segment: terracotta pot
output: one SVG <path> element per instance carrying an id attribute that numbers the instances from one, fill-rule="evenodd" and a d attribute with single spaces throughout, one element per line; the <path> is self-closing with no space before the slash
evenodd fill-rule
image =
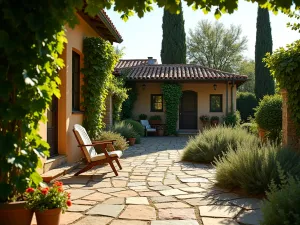
<path id="1" fill-rule="evenodd" d="M 161 120 L 149 120 L 150 125 L 154 125 L 161 124 Z"/>
<path id="2" fill-rule="evenodd" d="M 266 140 L 266 130 L 265 130 L 261 128 L 259 128 L 259 136 L 263 142 L 264 141 Z"/>
<path id="3" fill-rule="evenodd" d="M 61 212 L 61 208 L 54 208 L 56 209 L 51 209 L 43 211 L 35 211 L 37 223 L 37 225 L 59 225 Z"/>
<path id="4" fill-rule="evenodd" d="M 211 125 L 216 126 L 220 123 L 219 122 L 218 120 L 212 120 L 211 123 Z"/>
<path id="5" fill-rule="evenodd" d="M 136 138 L 128 138 L 129 144 L 131 146 L 133 146 L 135 144 Z"/>
<path id="6" fill-rule="evenodd" d="M 164 134 L 164 130 L 160 129 L 161 130 L 157 130 L 158 137 L 159 136 L 163 136 Z"/>
<path id="7" fill-rule="evenodd" d="M 6 203 L 0 203 L 0 224 L 3 225 L 30 225 L 32 220 L 33 215 L 33 211 L 31 210 L 25 209 L 25 206 L 26 202 L 22 201 L 18 202 Z"/>

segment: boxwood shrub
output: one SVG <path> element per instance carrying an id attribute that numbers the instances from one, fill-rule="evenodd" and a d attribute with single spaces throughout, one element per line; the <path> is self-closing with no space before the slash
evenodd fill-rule
<path id="1" fill-rule="evenodd" d="M 248 121 L 248 119 L 251 115 L 252 118 L 254 115 L 254 109 L 256 106 L 257 108 L 258 102 L 254 93 L 246 92 L 238 92 L 237 95 L 237 109 L 240 113 L 241 119 L 243 121 Z"/>
<path id="2" fill-rule="evenodd" d="M 139 134 L 140 136 L 144 136 L 145 132 L 144 126 L 139 122 L 135 121 L 131 119 L 127 119 L 123 121 L 127 124 L 133 125 L 132 126 L 135 132 Z"/>
<path id="3" fill-rule="evenodd" d="M 210 163 L 216 158 L 221 156 L 227 152 L 229 148 L 236 149 L 239 143 L 245 142 L 251 145 L 259 145 L 260 143 L 259 139 L 254 135 L 239 127 L 229 127 L 217 126 L 217 127 L 205 130 L 200 134 L 196 136 L 189 139 L 185 148 L 182 156 L 182 160 L 197 162 L 206 163 Z"/>

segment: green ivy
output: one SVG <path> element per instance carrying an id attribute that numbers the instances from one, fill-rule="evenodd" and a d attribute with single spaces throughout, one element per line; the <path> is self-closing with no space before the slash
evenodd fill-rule
<path id="1" fill-rule="evenodd" d="M 136 87 L 136 83 L 134 82 L 126 81 L 125 83 L 125 87 L 126 87 L 128 91 L 127 90 L 128 98 L 123 102 L 122 107 L 122 112 L 121 114 L 122 120 L 132 118 L 132 112 L 133 108 L 138 96 L 137 88 Z M 126 73 L 121 76 L 126 77 Z"/>
<path id="2" fill-rule="evenodd" d="M 109 42 L 97 37 L 92 37 L 90 38 L 85 38 L 83 42 L 84 66 L 82 72 L 84 75 L 84 79 L 83 77 L 84 84 L 82 88 L 82 96 L 84 100 L 83 105 L 85 113 L 83 121 L 83 125 L 87 130 L 89 136 L 93 139 L 100 135 L 101 130 L 105 128 L 105 124 L 103 120 L 106 110 L 106 99 L 108 95 L 110 83 L 112 82 L 113 77 L 112 73 L 119 57 L 115 53 L 114 48 Z"/>
<path id="3" fill-rule="evenodd" d="M 170 135 L 177 135 L 177 129 L 178 113 L 179 105 L 182 94 L 181 85 L 177 83 L 163 83 L 162 86 L 162 91 L 164 98 L 164 99 L 166 106 L 166 119 L 167 133 Z"/>
<path id="4" fill-rule="evenodd" d="M 284 48 L 280 48 L 275 51 L 272 55 L 268 54 L 264 60 L 267 66 L 278 83 L 281 89 L 286 89 L 288 93 L 288 105 L 291 111 L 291 118 L 294 120 L 298 134 L 300 134 L 300 40 L 298 40 Z"/>

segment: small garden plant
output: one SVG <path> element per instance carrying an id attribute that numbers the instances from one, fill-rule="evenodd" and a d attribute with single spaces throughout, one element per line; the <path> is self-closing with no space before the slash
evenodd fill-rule
<path id="1" fill-rule="evenodd" d="M 156 120 L 161 121 L 162 119 L 160 115 L 152 115 L 154 116 L 150 116 L 149 120 Z"/>
<path id="2" fill-rule="evenodd" d="M 63 213 L 72 205 L 70 198 L 70 193 L 64 191 L 62 182 L 56 181 L 53 185 L 52 187 L 37 188 L 35 189 L 30 187 L 26 189 L 25 197 L 27 201 L 26 204 L 27 204 L 27 208 L 36 211 L 43 211 L 51 209 L 61 208 Z"/>
<path id="3" fill-rule="evenodd" d="M 141 136 L 144 136 L 145 132 L 144 126 L 139 122 L 135 121 L 131 119 L 127 119 L 123 121 L 127 124 L 130 124 L 133 128 L 136 133 Z"/>
<path id="4" fill-rule="evenodd" d="M 208 122 L 210 118 L 208 115 L 201 115 L 199 119 L 200 119 L 201 122 Z"/>
<path id="5" fill-rule="evenodd" d="M 139 116 L 139 120 L 146 120 L 148 116 L 145 114 L 140 114 Z"/>
<path id="6" fill-rule="evenodd" d="M 223 121 L 226 126 L 230 126 L 234 127 L 235 126 L 240 125 L 241 119 L 241 117 L 239 111 L 234 112 L 236 113 L 229 113 L 225 116 L 223 117 Z"/>
<path id="7" fill-rule="evenodd" d="M 113 127 L 111 129 L 113 132 L 118 133 L 126 139 L 132 138 L 136 138 L 136 142 L 137 144 L 140 143 L 140 135 L 136 132 L 131 124 L 126 123 L 123 121 L 121 122 L 115 123 Z"/>
<path id="8" fill-rule="evenodd" d="M 118 133 L 117 133 L 110 131 L 102 131 L 99 137 L 95 139 L 98 141 L 111 140 L 115 140 L 114 143 L 114 148 L 117 150 L 122 150 L 122 151 L 127 149 L 128 147 L 128 143 L 127 143 L 125 138 Z"/>

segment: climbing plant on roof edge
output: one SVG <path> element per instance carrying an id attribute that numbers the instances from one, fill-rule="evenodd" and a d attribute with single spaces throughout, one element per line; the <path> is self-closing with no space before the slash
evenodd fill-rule
<path id="1" fill-rule="evenodd" d="M 166 121 L 167 133 L 170 135 L 177 135 L 177 129 L 178 113 L 179 105 L 182 94 L 182 92 L 181 85 L 177 83 L 163 83 L 161 87 L 162 89 L 163 96 L 166 106 L 166 113 L 165 111 L 166 117 Z"/>

